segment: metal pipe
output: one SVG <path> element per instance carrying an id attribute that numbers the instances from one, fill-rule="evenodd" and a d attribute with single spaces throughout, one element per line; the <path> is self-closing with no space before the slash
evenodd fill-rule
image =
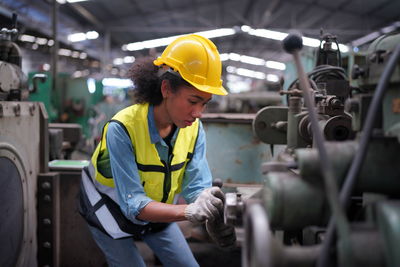
<path id="1" fill-rule="evenodd" d="M 302 48 L 302 38 L 296 35 L 289 35 L 283 42 L 284 47 L 287 52 L 292 54 L 298 73 L 299 80 L 305 102 L 309 112 L 309 117 L 313 134 L 313 140 L 314 140 L 318 150 L 320 158 L 321 169 L 324 170 L 323 176 L 324 180 L 325 189 L 332 212 L 336 223 L 337 223 L 339 232 L 340 238 L 343 243 L 343 251 L 346 261 L 344 262 L 345 266 L 352 266 L 352 257 L 350 239 L 349 241 L 350 228 L 342 207 L 340 205 L 337 184 L 334 178 L 333 168 L 326 151 L 325 146 L 325 139 L 320 129 L 313 99 L 310 92 L 310 84 L 302 66 L 300 56 L 298 51 Z"/>
<path id="2" fill-rule="evenodd" d="M 54 43 L 52 51 L 52 67 L 51 65 L 52 71 L 52 92 L 55 92 L 57 83 L 57 76 L 58 68 L 57 64 L 58 60 L 58 56 L 59 44 L 57 36 L 57 31 L 58 11 L 58 2 L 55 0 L 53 0 L 52 11 L 52 37 L 54 41 Z"/>
<path id="3" fill-rule="evenodd" d="M 106 77 L 107 73 L 107 66 L 110 62 L 109 63 L 110 57 L 110 52 L 111 40 L 110 35 L 110 31 L 108 28 L 105 30 L 104 43 L 104 51 L 102 61 L 102 73 L 103 77 Z"/>

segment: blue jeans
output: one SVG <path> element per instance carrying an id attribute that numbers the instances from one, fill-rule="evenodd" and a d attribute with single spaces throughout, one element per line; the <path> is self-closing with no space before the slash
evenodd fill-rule
<path id="1" fill-rule="evenodd" d="M 192 253 L 181 231 L 176 223 L 171 223 L 167 228 L 157 233 L 150 233 L 143 236 L 143 240 L 153 251 L 160 260 L 164 267 L 197 267 L 199 266 Z M 138 250 L 134 242 L 133 238 L 117 239 L 113 239 L 96 228 L 89 226 L 89 227 L 94 239 L 105 255 L 109 266 L 112 267 L 125 267 L 129 266 L 142 267 L 146 266 L 143 259 L 140 255 Z"/>

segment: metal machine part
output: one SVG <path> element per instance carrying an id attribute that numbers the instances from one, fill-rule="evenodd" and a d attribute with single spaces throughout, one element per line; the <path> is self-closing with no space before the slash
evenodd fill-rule
<path id="1" fill-rule="evenodd" d="M 253 124 L 254 133 L 264 142 L 271 144 L 287 144 L 287 148 L 291 150 L 301 147 L 311 146 L 313 141 L 313 136 L 308 111 L 305 111 L 302 98 L 299 90 L 295 89 L 284 93 L 289 95 L 288 102 L 288 107 L 275 107 L 271 106 L 261 109 L 257 114 Z M 333 141 L 340 141 L 353 139 L 355 135 L 352 129 L 351 119 L 351 115 L 345 111 L 345 106 L 341 98 L 334 95 L 321 96 L 314 94 L 315 101 L 317 101 L 318 119 L 323 130 L 325 139 Z"/>
<path id="2" fill-rule="evenodd" d="M 400 194 L 398 154 L 400 147 L 400 112 L 396 103 L 400 103 L 399 82 L 400 34 L 379 38 L 371 45 L 365 66 L 360 67 L 366 71 L 359 78 L 360 87 L 346 103 L 345 112 L 342 95 L 322 95 L 316 89 L 314 95 L 317 105 L 318 125 L 328 142 L 323 143 L 326 155 L 332 165 L 331 175 L 335 184 L 340 188 L 340 196 L 335 202 L 345 208 L 347 216 L 340 217 L 337 213 L 331 218 L 332 206 L 326 197 L 331 187 L 326 187 L 327 180 L 323 178 L 327 170 L 321 166 L 321 151 L 314 147 L 315 143 L 307 112 L 300 108 L 300 97 L 294 89 L 289 94 L 289 106 L 286 110 L 269 107 L 260 111 L 253 123 L 254 130 L 263 142 L 274 144 L 287 144 L 286 152 L 278 155 L 275 161 L 263 163 L 264 184 L 261 194 L 240 204 L 244 223 L 245 235 L 243 254 L 244 266 L 396 266 L 400 264 L 400 258 L 395 251 L 400 241 L 398 229 L 400 224 Z M 232 216 L 238 208 L 231 205 L 229 209 Z M 342 230 L 345 222 L 348 226 L 347 231 Z M 339 228 L 335 237 L 335 228 Z M 371 109 L 374 115 L 371 120 Z"/>
<path id="3" fill-rule="evenodd" d="M 283 245 L 281 241 L 275 236 L 272 233 L 269 220 L 264 208 L 259 204 L 250 204 L 246 211 L 245 224 L 245 234 L 244 243 L 242 251 L 242 266 L 247 267 L 290 267 L 294 266 L 305 267 L 312 267 L 316 265 L 317 258 L 321 251 L 321 244 L 312 244 L 300 246 L 299 244 L 288 246 Z M 367 224 L 353 225 L 352 233 L 350 237 L 352 245 L 352 251 L 354 251 L 354 261 L 357 266 L 366 266 L 370 267 L 383 266 L 385 260 L 383 242 L 386 240 L 381 236 L 380 231 L 385 228 L 381 227 L 377 228 Z M 385 221 L 380 224 L 390 224 L 384 227 L 393 227 L 395 224 Z M 398 263 L 398 259 L 392 253 L 393 263 Z M 390 206 L 385 206 L 386 212 L 390 212 Z M 364 253 L 368 250 L 368 256 Z"/>
<path id="4" fill-rule="evenodd" d="M 245 223 L 245 242 L 242 251 L 242 266 L 247 267 L 256 267 L 260 266 L 267 267 L 288 267 L 292 266 L 307 267 L 313 266 L 315 262 L 320 249 L 319 245 L 303 247 L 297 246 L 290 247 L 288 246 L 283 246 L 278 240 L 273 237 L 269 224 L 268 217 L 265 213 L 264 209 L 259 203 L 248 206 Z"/>
<path id="5" fill-rule="evenodd" d="M 243 205 L 243 201 L 241 200 L 241 196 L 236 194 L 237 193 L 226 193 L 225 196 L 224 217 L 224 223 L 228 225 L 242 225 Z"/>
<path id="6" fill-rule="evenodd" d="M 6 93 L 10 93 L 11 90 L 16 90 L 21 88 L 23 84 L 22 84 L 25 78 L 26 79 L 22 71 L 19 66 L 2 61 L 0 61 L 0 91 Z"/>
<path id="7" fill-rule="evenodd" d="M 17 17 L 14 13 L 13 18 L 13 27 L 11 30 L 4 28 L 0 30 L 0 101 L 17 101 L 21 100 L 21 89 L 27 89 L 27 79 L 26 75 L 22 72 L 21 67 L 21 53 L 19 47 L 12 40 L 17 37 L 18 31 L 16 28 L 16 21 Z"/>
<path id="8" fill-rule="evenodd" d="M 25 88 L 24 75 L 21 70 L 21 59 L 18 46 L 12 42 L 18 32 L 15 28 L 11 30 L 3 29 L 0 32 L 0 191 L 0 266 L 5 267 L 66 266 L 102 266 L 106 264 L 103 256 L 91 238 L 88 228 L 75 207 L 80 181 L 80 169 L 53 169 L 49 173 L 49 155 L 51 159 L 60 157 L 60 150 L 64 138 L 69 153 L 76 147 L 81 136 L 81 127 L 76 125 L 48 125 L 48 116 L 43 103 L 21 101 L 21 90 Z M 45 80 L 45 76 L 40 75 L 35 78 L 36 82 Z M 50 144 L 52 154 L 48 153 Z M 87 251 L 92 252 L 88 256 Z"/>
<path id="9" fill-rule="evenodd" d="M 1 242 L 0 249 L 0 266 L 36 266 L 37 243 L 36 222 L 36 193 L 37 177 L 40 171 L 39 156 L 38 156 L 40 144 L 40 121 L 43 116 L 39 103 L 17 102 L 0 102 L 2 113 L 0 120 L 0 157 L 1 167 L 0 177 L 2 194 L 1 195 L 2 201 L 0 202 L 1 218 L 1 240 L 12 240 L 15 242 Z"/>
<path id="10" fill-rule="evenodd" d="M 0 257 L 2 266 L 11 266 L 16 265 L 23 241 L 24 237 L 23 235 L 24 221 L 24 214 L 23 191 L 22 180 L 20 176 L 21 170 L 20 171 L 15 163 L 7 157 L 0 157 L 0 169 L 4 171 L 4 175 L 0 175 L 0 184 L 6 188 L 2 193 L 0 199 L 1 203 L 3 203 L 0 207 L 0 220 L 2 224 L 0 232 L 0 239 L 9 241 L 7 245 L 6 242 L 1 242 Z"/>
<path id="11" fill-rule="evenodd" d="M 82 127 L 80 124 L 70 123 L 50 123 L 48 126 L 51 134 L 50 137 L 51 144 L 50 149 L 51 155 L 55 156 L 51 159 L 70 159 L 72 153 L 78 146 L 82 138 Z"/>

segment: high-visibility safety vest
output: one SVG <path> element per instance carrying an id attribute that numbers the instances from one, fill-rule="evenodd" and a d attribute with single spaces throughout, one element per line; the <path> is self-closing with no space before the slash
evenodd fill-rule
<path id="1" fill-rule="evenodd" d="M 149 132 L 148 117 L 149 103 L 144 104 L 136 104 L 126 108 L 116 114 L 111 120 L 116 122 L 123 126 L 130 138 L 134 148 L 135 157 L 141 183 L 147 196 L 156 201 L 167 203 L 172 203 L 176 194 L 180 192 L 186 166 L 193 156 L 194 149 L 198 135 L 199 125 L 198 119 L 192 125 L 185 128 L 180 128 L 176 140 L 169 162 L 160 159 L 155 144 L 152 144 Z M 109 123 L 107 123 L 103 129 L 102 138 L 93 155 L 91 161 L 95 170 L 95 178 L 100 184 L 110 187 L 115 187 L 114 180 L 111 174 L 109 164 L 109 155 L 106 145 L 106 135 Z"/>
<path id="2" fill-rule="evenodd" d="M 159 156 L 155 144 L 151 144 L 148 122 L 148 104 L 136 104 L 121 111 L 114 116 L 112 120 L 123 126 L 130 138 L 133 145 L 141 182 L 147 195 L 154 200 L 167 203 L 172 203 L 176 194 L 180 192 L 183 177 L 186 166 L 193 156 L 194 149 L 198 135 L 199 125 L 198 119 L 189 127 L 179 129 L 177 137 L 169 162 L 162 161 Z M 102 231 L 106 234 L 115 239 L 130 237 L 139 237 L 149 232 L 158 232 L 167 227 L 168 223 L 149 223 L 145 225 L 135 224 L 125 217 L 115 199 L 115 187 L 111 172 L 109 155 L 106 145 L 106 135 L 108 127 L 108 122 L 103 129 L 102 138 L 93 155 L 91 164 L 83 169 L 82 174 L 79 207 L 80 214 L 84 217 L 88 224 Z"/>

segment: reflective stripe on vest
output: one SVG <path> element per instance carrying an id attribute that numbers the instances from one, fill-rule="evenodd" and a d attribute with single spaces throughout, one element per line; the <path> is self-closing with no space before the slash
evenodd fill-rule
<path id="1" fill-rule="evenodd" d="M 154 200 L 167 203 L 172 203 L 176 194 L 180 192 L 185 169 L 187 164 L 192 158 L 198 134 L 199 124 L 197 119 L 191 126 L 184 128 L 178 128 L 178 133 L 172 154 L 171 159 L 169 163 L 161 160 L 158 154 L 155 144 L 151 144 L 148 122 L 148 104 L 136 104 L 121 111 L 116 114 L 111 121 L 117 122 L 125 129 L 131 140 L 133 146 L 140 179 L 147 196 Z M 102 185 L 110 187 L 114 187 L 114 181 L 110 172 L 102 172 L 100 165 L 105 162 L 109 164 L 108 154 L 105 137 L 108 129 L 108 122 L 103 129 L 102 138 L 92 157 L 92 163 L 96 171 L 95 179 Z"/>
<path id="2" fill-rule="evenodd" d="M 101 195 L 97 191 L 91 179 L 84 170 L 82 174 L 82 179 L 83 187 L 91 205 L 94 207 L 99 206 L 95 213 L 101 225 L 104 229 L 112 238 L 117 239 L 131 236 L 133 235 L 122 231 L 116 221 L 107 207 L 104 203 L 101 203 L 102 199 Z"/>

